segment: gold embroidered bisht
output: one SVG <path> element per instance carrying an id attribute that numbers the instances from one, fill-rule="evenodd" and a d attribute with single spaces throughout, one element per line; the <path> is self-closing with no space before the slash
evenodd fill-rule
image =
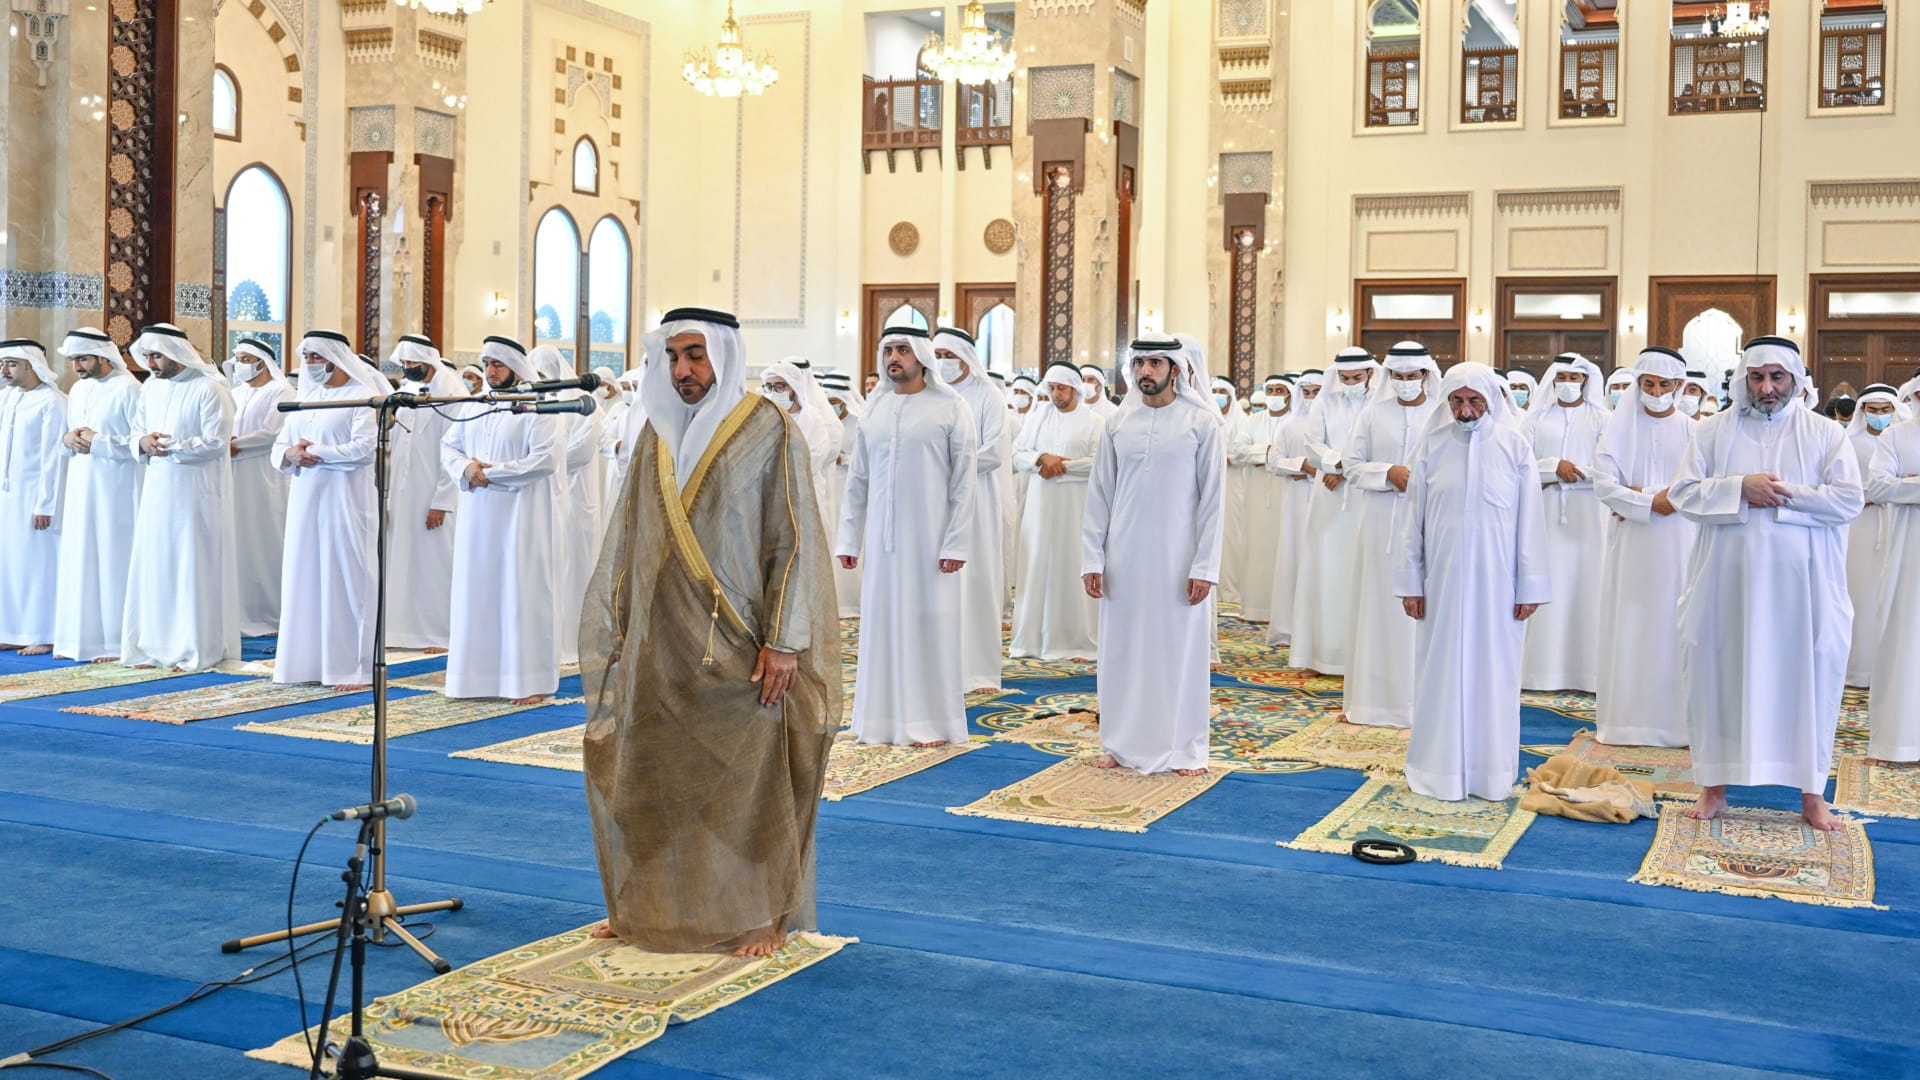
<path id="1" fill-rule="evenodd" d="M 583 609 L 580 648 L 589 719 L 585 736 L 585 785 L 611 928 L 620 938 L 645 950 L 670 953 L 723 950 L 744 933 L 764 927 L 814 929 L 814 827 L 830 749 L 842 712 L 837 603 L 803 437 L 783 411 L 751 394 L 723 421 L 682 495 L 672 458 L 650 426 L 641 437 Z M 750 681 L 761 644 L 798 654 L 797 679 L 784 701 L 770 709 L 759 705 L 759 685 Z"/>

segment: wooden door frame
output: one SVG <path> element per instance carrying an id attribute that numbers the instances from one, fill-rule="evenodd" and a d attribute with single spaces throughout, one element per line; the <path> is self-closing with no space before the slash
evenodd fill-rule
<path id="1" fill-rule="evenodd" d="M 1359 345 L 1364 325 L 1368 322 L 1366 301 L 1371 292 L 1403 292 L 1452 290 L 1455 294 L 1454 318 L 1450 323 L 1437 320 L 1423 321 L 1395 320 L 1396 326 L 1404 325 L 1409 331 L 1409 338 L 1417 340 L 1419 330 L 1451 331 L 1457 333 L 1463 360 L 1468 346 L 1466 314 L 1466 277 L 1451 278 L 1409 279 L 1355 278 L 1353 316 L 1350 322 L 1350 344 Z"/>
<path id="2" fill-rule="evenodd" d="M 1687 320 L 1681 320 L 1677 326 L 1668 327 L 1664 307 L 1659 301 L 1662 287 L 1697 286 L 1723 286 L 1729 288 L 1762 286 L 1758 325 L 1746 329 L 1748 338 L 1776 333 L 1778 280 L 1776 275 L 1674 275 L 1648 277 L 1649 318 L 1647 343 L 1653 345 L 1679 350 Z"/>
<path id="3" fill-rule="evenodd" d="M 1564 292 L 1593 292 L 1598 286 L 1602 297 L 1602 310 L 1598 324 L 1609 336 L 1612 366 L 1620 366 L 1617 319 L 1618 276 L 1518 277 L 1511 276 L 1495 278 L 1495 309 L 1493 329 L 1493 349 L 1497 369 L 1505 371 L 1508 365 L 1504 349 L 1506 333 L 1513 330 L 1551 332 L 1574 330 L 1593 331 L 1597 324 L 1582 320 L 1577 322 L 1559 319 L 1522 319 L 1510 317 L 1511 299 L 1515 294 Z"/>
<path id="4" fill-rule="evenodd" d="M 998 303 L 1003 302 L 1018 314 L 1017 283 L 1013 282 L 956 283 L 956 322 L 959 328 L 971 335 L 975 333 L 979 317 Z M 989 298 L 994 301 L 975 311 L 975 302 Z"/>
<path id="5" fill-rule="evenodd" d="M 930 310 L 917 308 L 927 319 L 929 326 L 937 326 L 939 283 L 863 285 L 860 318 L 862 349 L 856 377 L 863 381 L 866 374 L 874 370 L 881 328 L 878 321 L 871 317 L 875 300 L 890 295 L 900 295 L 906 304 L 930 294 L 933 298 Z"/>
<path id="6" fill-rule="evenodd" d="M 1820 351 L 1821 335 L 1826 332 L 1893 333 L 1920 333 L 1920 317 L 1889 316 L 1836 320 L 1827 315 L 1829 294 L 1836 291 L 1920 291 L 1920 273 L 1881 272 L 1817 274 L 1809 275 L 1807 327 L 1807 363 L 1817 384 L 1822 378 L 1819 368 L 1822 359 Z M 1903 379 L 1890 379 L 1891 383 L 1897 387 L 1903 384 Z"/>

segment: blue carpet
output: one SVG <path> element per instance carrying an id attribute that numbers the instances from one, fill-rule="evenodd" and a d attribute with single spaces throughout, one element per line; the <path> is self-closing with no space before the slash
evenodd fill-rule
<path id="1" fill-rule="evenodd" d="M 1361 781 L 1349 770 L 1234 776 L 1138 836 L 958 817 L 943 812 L 1059 760 L 1026 746 L 1000 743 L 821 810 L 819 835 L 822 929 L 864 942 L 739 1004 L 672 1032 L 596 1075 L 611 1077 L 1321 1076 L 1483 1077 L 1526 1074 L 1920 1076 L 1920 821 L 1871 824 L 1883 912 L 1836 909 L 1630 885 L 1653 825 L 1601 826 L 1541 818 L 1497 872 L 1424 863 L 1392 868 L 1275 846 L 1337 806 Z M 217 943 L 282 924 L 292 853 L 315 818 L 366 797 L 367 748 L 236 731 L 239 724 L 340 708 L 364 695 L 179 726 L 60 712 L 63 706 L 164 692 L 151 684 L 0 705 L 0 850 L 7 851 L 6 920 L 0 922 L 0 1057 L 144 1010 L 278 955 L 272 948 L 226 957 Z M 448 757 L 448 753 L 582 722 L 581 706 L 559 705 L 395 740 L 389 788 L 415 794 L 422 811 L 390 829 L 391 887 L 403 904 L 460 895 L 465 911 L 418 917 L 433 947 L 458 965 L 595 919 L 601 901 L 578 774 Z M 284 975 L 217 996 L 55 1057 L 119 1077 L 293 1077 L 297 1072 L 240 1057 L 299 1025 L 292 980 Z M 311 849 L 295 909 L 301 922 L 330 914 L 351 832 L 333 825 Z M 392 993 L 430 974 L 408 951 L 381 948 L 370 961 L 369 992 Z M 1580 724 L 1531 708 L 1523 716 L 1524 743 L 1563 742 Z M 1015 698 L 1092 689 L 1091 678 L 1011 683 Z M 1736 791 L 1736 800 L 1790 806 L 1791 792 Z M 310 1001 L 324 988 L 325 963 L 302 965 Z M 52 666 L 3 653 L 0 672 Z M 186 676 L 163 690 L 230 681 L 224 676 Z M 437 659 L 396 666 L 396 676 L 435 669 Z"/>

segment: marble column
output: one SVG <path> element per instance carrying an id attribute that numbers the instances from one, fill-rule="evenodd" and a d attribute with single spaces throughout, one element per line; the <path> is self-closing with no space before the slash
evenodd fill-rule
<path id="1" fill-rule="evenodd" d="M 1209 212 L 1210 361 L 1213 372 L 1232 378 L 1241 397 L 1251 394 L 1265 375 L 1288 366 L 1282 354 L 1284 293 L 1280 258 L 1284 213 L 1283 188 L 1285 153 L 1286 83 L 1278 68 L 1286 53 L 1287 0 L 1214 0 L 1214 83 L 1209 129 L 1217 197 Z M 1321 358 L 1294 358 L 1293 368 L 1318 366 Z"/>

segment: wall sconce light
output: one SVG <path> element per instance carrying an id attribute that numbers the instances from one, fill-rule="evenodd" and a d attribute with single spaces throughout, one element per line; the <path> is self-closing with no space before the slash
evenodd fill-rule
<path id="1" fill-rule="evenodd" d="M 843 310 L 837 315 L 836 328 L 839 334 L 851 335 L 855 330 L 855 321 L 851 310 Z"/>
<path id="2" fill-rule="evenodd" d="M 1159 335 L 1162 331 L 1162 319 L 1159 313 L 1154 309 L 1149 308 L 1142 311 L 1139 323 L 1140 331 L 1143 336 Z"/>
<path id="3" fill-rule="evenodd" d="M 952 326 L 952 320 L 951 309 L 943 308 L 939 310 L 938 319 L 939 324 L 943 326 Z"/>
<path id="4" fill-rule="evenodd" d="M 504 317 L 508 311 L 508 299 L 505 294 L 499 291 L 494 291 L 489 296 L 487 309 L 490 315 L 495 318 Z"/>
<path id="5" fill-rule="evenodd" d="M 1488 332 L 1490 328 L 1490 321 L 1485 308 L 1475 310 L 1470 314 L 1468 322 L 1470 331 L 1475 334 L 1483 334 Z"/>
<path id="6" fill-rule="evenodd" d="M 1328 318 L 1328 332 L 1330 336 L 1344 336 L 1348 330 L 1347 315 L 1345 308 L 1335 308 Z"/>
<path id="7" fill-rule="evenodd" d="M 1624 311 L 1622 318 L 1622 331 L 1629 335 L 1637 335 L 1643 330 L 1641 315 L 1635 307 L 1629 306 Z"/>
<path id="8" fill-rule="evenodd" d="M 1781 320 L 1782 330 L 1786 335 L 1799 335 L 1804 329 L 1804 321 L 1802 316 L 1795 307 L 1790 306 Z"/>

